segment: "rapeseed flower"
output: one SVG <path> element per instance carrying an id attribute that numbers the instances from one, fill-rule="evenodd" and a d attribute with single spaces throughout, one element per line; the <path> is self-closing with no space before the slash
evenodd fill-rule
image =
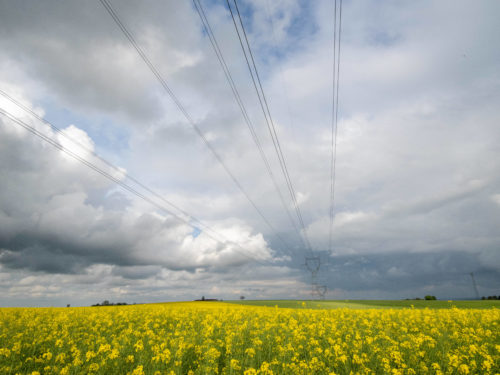
<path id="1" fill-rule="evenodd" d="M 304 305 L 299 309 L 270 308 L 222 304 L 177 303 L 100 308 L 28 309 L 0 309 L 0 373 L 103 374 L 117 373 L 128 374 L 260 374 L 409 374 L 499 374 L 500 354 L 500 309 L 476 310 L 454 308 L 438 310 L 415 309 L 359 310 L 310 310 Z"/>

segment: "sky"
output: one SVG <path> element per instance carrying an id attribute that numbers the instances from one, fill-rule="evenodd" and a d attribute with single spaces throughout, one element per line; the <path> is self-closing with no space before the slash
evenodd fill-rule
<path id="1" fill-rule="evenodd" d="M 206 34 L 192 1 L 108 1 L 199 130 L 245 193 L 236 185 L 99 1 L 0 1 L 0 90 L 61 130 L 57 131 L 0 94 L 0 306 L 82 306 L 104 301 L 135 303 L 186 300 L 198 298 L 246 299 L 310 298 L 311 278 L 304 258 L 314 256 L 322 260 L 316 282 L 327 287 L 327 299 L 402 299 L 435 295 L 438 299 L 473 298 L 472 271 L 480 296 L 497 295 L 500 289 L 500 48 L 499 1 L 343 1 L 339 85 L 334 214 L 331 250 L 329 246 L 334 1 L 268 0 L 237 1 L 306 229 L 300 226 L 225 1 L 200 0 L 278 187 L 274 186 Z M 107 179 L 72 156 L 91 163 L 114 180 Z M 21 123 L 50 140 L 51 144 L 22 127 Z M 303 244 L 307 235 L 312 249 Z"/>

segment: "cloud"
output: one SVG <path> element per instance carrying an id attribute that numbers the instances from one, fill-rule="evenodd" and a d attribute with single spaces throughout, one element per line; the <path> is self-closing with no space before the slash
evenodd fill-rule
<path id="1" fill-rule="evenodd" d="M 495 194 L 491 196 L 492 201 L 499 205 L 500 205 L 500 194 Z"/>
<path id="2" fill-rule="evenodd" d="M 196 237 L 191 236 L 194 229 L 174 218 L 166 217 L 149 209 L 150 213 L 140 213 L 134 205 L 138 198 L 134 197 L 118 209 L 103 208 L 94 200 L 93 205 L 88 200 L 88 191 L 105 196 L 114 186 L 112 182 L 103 178 L 68 155 L 39 141 L 26 131 L 15 134 L 9 133 L 16 124 L 9 120 L 2 120 L 2 155 L 12 155 L 3 159 L 2 168 L 5 179 L 16 184 L 17 190 L 3 189 L 0 198 L 3 210 L 0 219 L 3 225 L 0 234 L 2 252 L 1 259 L 2 263 L 12 268 L 27 268 L 32 270 L 56 273 L 75 273 L 95 263 L 105 263 L 121 265 L 160 265 L 173 269 L 191 269 L 211 266 L 218 263 L 229 265 L 248 261 L 240 250 L 231 245 L 227 246 L 216 242 L 205 231 Z M 250 258 L 269 259 L 270 254 L 262 235 L 252 233 L 252 228 L 233 221 L 226 224 L 214 223 L 213 228 L 227 239 L 243 244 Z M 92 152 L 93 142 L 83 130 L 71 125 L 63 130 L 63 134 L 75 139 Z M 93 157 L 88 151 L 79 149 L 75 152 L 88 160 Z M 69 140 L 58 135 L 63 146 L 75 147 Z M 32 192 L 36 181 L 37 186 L 41 187 L 35 196 Z M 56 135 L 46 129 L 47 135 L 55 139 Z M 29 144 L 30 148 L 19 148 L 19 144 Z"/>
<path id="3" fill-rule="evenodd" d="M 22 294 L 39 285 L 29 301 L 59 301 L 74 298 L 84 289 L 86 301 L 98 302 L 104 289 L 120 298 L 151 300 L 192 298 L 200 289 L 226 296 L 280 297 L 306 295 L 309 277 L 303 266 L 306 250 L 287 216 L 256 149 L 194 9 L 191 3 L 117 2 L 113 6 L 202 131 L 273 228 L 266 224 L 185 120 L 181 113 L 99 3 L 35 3 L 0 3 L 0 88 L 54 123 L 68 135 L 121 168 L 116 171 L 36 121 L 1 96 L 0 107 L 98 165 L 118 179 L 148 194 L 124 174 L 128 173 L 244 248 L 214 241 L 205 230 L 200 232 L 129 193 L 0 116 L 0 284 L 12 303 L 22 303 Z M 332 87 L 332 2 L 260 1 L 241 3 L 242 14 L 311 243 L 314 251 L 335 264 L 335 278 L 327 267 L 323 268 L 327 285 L 340 297 L 411 297 L 429 287 L 436 295 L 469 296 L 467 276 L 456 290 L 452 289 L 459 273 L 476 272 L 479 284 L 498 287 L 499 205 L 500 177 L 498 115 L 500 51 L 492 47 L 499 30 L 495 17 L 498 5 L 484 2 L 471 9 L 465 3 L 380 4 L 374 1 L 344 2 L 343 19 L 333 250 L 329 252 L 330 138 Z M 289 209 L 292 205 L 228 11 L 223 4 L 202 3 Z M 256 263 L 242 253 L 258 258 L 264 264 Z"/>
<path id="4" fill-rule="evenodd" d="M 442 251 L 424 253 L 371 254 L 362 256 L 354 255 L 345 255 L 333 257 L 329 261 L 330 271 L 326 277 L 321 281 L 334 286 L 339 290 L 344 291 L 343 298 L 361 296 L 361 298 L 409 298 L 422 297 L 426 294 L 433 294 L 440 298 L 474 298 L 474 291 L 469 272 L 474 272 L 474 276 L 481 275 L 477 285 L 481 295 L 489 295 L 494 294 L 498 264 L 485 264 L 481 259 L 484 253 L 475 253 L 451 251 Z M 355 273 L 355 278 L 349 277 Z"/>

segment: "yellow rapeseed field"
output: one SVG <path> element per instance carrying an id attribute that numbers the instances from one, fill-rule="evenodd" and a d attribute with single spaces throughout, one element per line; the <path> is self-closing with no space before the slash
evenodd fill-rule
<path id="1" fill-rule="evenodd" d="M 161 304 L 84 308 L 0 308 L 0 374 L 289 374 L 495 374 L 500 372 L 499 309 L 478 310 L 468 309 L 370 309 L 366 310 L 346 309 L 323 310 L 287 309 L 214 303 L 173 303 Z"/>

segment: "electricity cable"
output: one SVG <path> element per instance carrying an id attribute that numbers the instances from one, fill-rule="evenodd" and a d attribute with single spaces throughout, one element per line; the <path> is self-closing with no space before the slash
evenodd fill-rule
<path id="1" fill-rule="evenodd" d="M 300 224 L 303 232 L 303 241 L 308 251 L 312 254 L 312 249 L 308 237 L 306 228 L 304 222 L 297 200 L 291 179 L 289 175 L 285 160 L 269 108 L 254 59 L 241 16 L 236 0 L 233 0 L 234 2 L 244 38 L 252 63 L 254 71 L 252 71 L 247 53 L 243 44 L 243 41 L 235 19 L 234 13 L 228 0 L 226 0 L 239 40 L 242 50 L 244 54 L 254 87 L 256 91 L 272 141 L 279 160 L 281 170 L 283 174 Z M 259 87 L 257 89 L 257 81 Z"/>
<path id="2" fill-rule="evenodd" d="M 198 228 L 185 219 L 151 199 L 132 187 L 85 159 L 65 147 L 58 142 L 42 133 L 35 128 L 29 125 L 23 121 L 17 118 L 8 112 L 0 108 L 0 114 L 42 139 L 56 148 L 63 152 L 120 186 L 124 189 L 151 204 L 160 210 L 174 217 L 180 221 L 197 230 Z M 238 253 L 262 265 L 274 265 L 268 261 L 262 259 L 258 259 L 243 252 L 233 249 Z M 213 236 L 205 232 L 206 235 L 213 240 L 225 246 L 226 244 Z M 229 240 L 229 242 L 241 248 L 245 251 L 239 244 Z"/>
<path id="3" fill-rule="evenodd" d="M 333 237 L 334 205 L 335 201 L 335 190 L 336 168 L 337 139 L 338 125 L 338 108 L 340 73 L 340 62 L 341 40 L 342 10 L 342 0 L 340 0 L 339 9 L 338 43 L 337 47 L 337 0 L 335 0 L 334 5 L 335 8 L 334 13 L 334 51 L 333 74 L 332 122 L 331 129 L 332 132 L 331 143 L 332 150 L 331 155 L 331 168 L 330 172 L 331 176 L 330 189 L 330 210 L 329 245 L 328 243 L 329 252 L 332 253 Z"/>
<path id="4" fill-rule="evenodd" d="M 265 165 L 268 174 L 273 183 L 273 184 L 288 217 L 295 231 L 300 239 L 302 239 L 300 233 L 292 217 L 273 173 L 269 162 L 251 120 L 230 72 L 214 33 L 202 6 L 200 0 L 193 0 L 195 7 L 202 22 L 204 29 L 208 36 L 214 51 L 235 99 L 239 107 L 246 124 L 252 136 L 254 142 Z"/>
<path id="5" fill-rule="evenodd" d="M 242 20 L 236 0 L 233 1 L 235 5 L 242 30 L 245 40 L 255 73 L 260 90 L 261 97 L 259 91 L 255 85 L 255 81 L 252 73 L 252 76 L 257 93 L 271 137 L 285 178 L 298 218 L 303 230 L 304 237 L 304 241 L 308 249 L 312 254 L 312 250 L 308 238 L 306 229 L 296 197 L 292 182 L 289 175 L 285 160 L 273 121 L 261 82 L 257 67 L 253 55 Z M 233 14 L 231 8 L 229 7 L 240 41 L 240 42 L 249 66 L 248 61 L 245 51 L 243 47 L 240 35 L 235 23 Z M 262 100 L 265 105 L 265 110 L 262 104 Z"/>
<path id="6" fill-rule="evenodd" d="M 248 193 L 227 166 L 220 155 L 217 152 L 208 140 L 204 134 L 179 100 L 170 88 L 158 70 L 150 60 L 120 19 L 108 0 L 100 0 L 101 3 L 113 19 L 117 25 L 145 63 L 160 83 L 163 88 L 171 98 L 198 136 L 202 139 L 204 143 L 216 159 L 221 165 L 230 178 L 250 203 L 258 214 L 270 229 L 274 236 L 280 240 L 285 246 L 285 248 L 290 248 L 286 241 L 280 236 L 274 227 L 269 221 L 251 198 Z"/>
<path id="7" fill-rule="evenodd" d="M 287 92 L 288 92 L 287 88 L 288 86 L 285 75 L 282 68 L 282 63 L 277 64 L 279 70 L 283 94 L 285 100 L 287 112 L 289 120 L 292 136 L 294 141 L 296 141 L 294 120 L 292 115 L 292 111 L 290 105 L 290 99 Z M 273 44 L 275 49 L 278 49 L 278 45 L 277 41 L 276 32 L 274 24 L 269 0 L 266 0 L 266 9 L 269 20 L 272 30 Z"/>
<path id="8" fill-rule="evenodd" d="M 105 164 L 142 188 L 174 209 L 180 212 L 191 220 L 197 223 L 199 227 L 212 232 L 220 236 L 222 235 L 216 233 L 213 229 L 192 215 L 183 210 L 179 207 L 145 185 L 129 174 L 125 173 L 121 169 L 99 155 L 94 151 L 68 135 L 63 131 L 52 123 L 40 116 L 30 108 L 24 105 L 14 98 L 2 90 L 0 88 L 0 94 L 31 115 L 48 126 L 53 130 L 79 147 L 91 154 Z M 226 238 L 224 238 L 225 241 L 230 241 Z"/>

